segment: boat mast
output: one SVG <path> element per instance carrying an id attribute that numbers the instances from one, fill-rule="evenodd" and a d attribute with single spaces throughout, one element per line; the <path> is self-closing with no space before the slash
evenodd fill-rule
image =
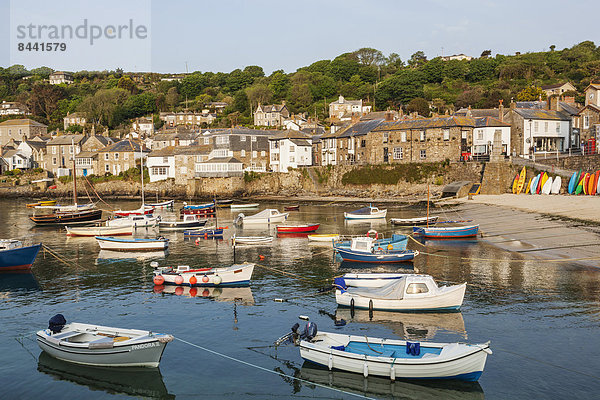
<path id="1" fill-rule="evenodd" d="M 145 201 L 144 194 L 144 179 L 143 160 L 143 156 L 142 145 L 140 141 L 140 163 L 141 169 L 140 167 L 141 173 L 141 192 L 142 208 L 144 208 Z"/>
<path id="2" fill-rule="evenodd" d="M 76 208 L 77 206 L 77 195 L 76 176 L 76 171 L 75 156 L 75 152 L 74 141 L 72 137 L 72 149 L 73 169 L 73 194 L 74 204 Z"/>
<path id="3" fill-rule="evenodd" d="M 427 189 L 427 208 L 426 225 L 428 229 L 429 227 L 429 199 L 430 195 L 429 184 L 428 182 Z"/>

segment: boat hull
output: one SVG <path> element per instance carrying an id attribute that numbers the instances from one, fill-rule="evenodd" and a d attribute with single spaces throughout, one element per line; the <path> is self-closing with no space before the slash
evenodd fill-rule
<path id="1" fill-rule="evenodd" d="M 453 290 L 432 296 L 415 298 L 389 299 L 370 298 L 365 296 L 353 294 L 349 292 L 345 291 L 336 290 L 336 301 L 338 305 L 348 307 L 354 307 L 360 309 L 367 309 L 387 311 L 458 311 L 462 305 L 467 284 L 457 285 Z"/>
<path id="2" fill-rule="evenodd" d="M 133 235 L 133 226 L 115 227 L 106 226 L 96 227 L 65 227 L 67 232 L 67 236 L 80 236 L 84 237 L 99 236 L 103 236 L 107 235 L 111 236 L 124 235 Z"/>
<path id="3" fill-rule="evenodd" d="M 458 227 L 450 227 L 446 228 L 436 227 L 426 228 L 428 227 L 413 228 L 413 234 L 421 236 L 426 238 L 443 239 L 450 239 L 463 238 L 476 237 L 478 234 L 479 225 L 472 225 L 474 226 Z"/>
<path id="4" fill-rule="evenodd" d="M 239 210 L 244 209 L 252 209 L 257 208 L 259 207 L 259 203 L 251 203 L 249 204 L 231 204 L 230 207 L 232 210 L 235 209 Z"/>
<path id="5" fill-rule="evenodd" d="M 309 225 L 303 225 L 293 226 L 291 225 L 287 226 L 283 225 L 277 226 L 277 232 L 282 233 L 305 233 L 314 232 L 319 228 L 320 224 L 311 224 Z"/>
<path id="6" fill-rule="evenodd" d="M 207 220 L 198 220 L 196 221 L 185 222 L 181 221 L 172 221 L 174 222 L 166 221 L 161 221 L 159 224 L 159 230 L 184 230 L 194 228 L 199 228 L 204 226 L 207 222 Z"/>
<path id="7" fill-rule="evenodd" d="M 369 214 L 356 214 L 345 212 L 344 215 L 345 219 L 353 220 L 360 219 L 376 219 L 385 218 L 387 214 L 387 210 L 380 210 L 380 211 Z"/>
<path id="8" fill-rule="evenodd" d="M 342 344 L 356 343 L 365 347 L 383 348 L 389 348 L 393 346 L 397 349 L 392 356 L 373 356 L 362 354 L 358 354 L 348 351 L 332 349 L 328 344 L 334 344 L 334 342 L 311 343 L 303 340 L 300 344 L 300 354 L 303 359 L 326 367 L 331 370 L 336 369 L 361 374 L 366 377 L 370 375 L 390 378 L 391 380 L 400 379 L 453 379 L 467 381 L 477 381 L 483 372 L 487 356 L 491 351 L 488 344 L 475 345 L 420 343 L 420 349 L 423 354 L 439 352 L 437 356 L 427 357 L 411 356 L 402 353 L 401 349 L 407 347 L 405 341 L 370 338 L 365 346 L 365 337 L 331 334 L 326 334 L 339 337 L 335 342 Z M 317 334 L 316 339 L 320 339 L 323 334 Z M 386 347 L 381 346 L 385 342 Z"/>
<path id="9" fill-rule="evenodd" d="M 99 245 L 102 250 L 129 251 L 150 251 L 167 250 L 169 241 L 166 239 L 162 240 L 142 239 L 132 239 L 130 240 L 96 236 L 96 239 Z"/>
<path id="10" fill-rule="evenodd" d="M 22 247 L 8 250 L 0 251 L 0 271 L 26 270 L 30 269 L 41 247 L 41 243 L 33 246 Z"/>
<path id="11" fill-rule="evenodd" d="M 223 228 L 219 228 L 217 229 L 204 229 L 190 230 L 186 230 L 183 232 L 184 236 L 205 237 L 222 237 L 223 235 L 224 230 Z"/>
<path id="12" fill-rule="evenodd" d="M 153 227 L 157 225 L 160 221 L 160 216 L 131 216 L 133 217 L 118 218 L 111 220 L 107 221 L 107 226 L 112 227 L 133 227 L 134 229 L 142 227 Z"/>
<path id="13" fill-rule="evenodd" d="M 155 271 L 154 276 L 161 275 L 164 279 L 164 284 L 171 285 L 198 287 L 234 287 L 249 286 L 255 264 L 249 263 L 244 263 L 225 268 L 214 268 L 198 270 L 192 270 L 188 272 L 176 273 L 178 272 L 162 273 L 159 271 Z M 183 277 L 183 282 L 179 284 L 175 282 L 178 276 Z M 189 279 L 195 277 L 195 283 L 191 283 Z"/>
<path id="14" fill-rule="evenodd" d="M 390 219 L 391 225 L 405 226 L 424 225 L 429 223 L 431 224 L 436 223 L 439 217 L 437 216 L 433 216 L 428 218 L 426 217 L 410 218 L 406 219 L 394 218 Z"/>
<path id="15" fill-rule="evenodd" d="M 377 251 L 373 253 L 362 252 L 341 248 L 335 248 L 343 261 L 366 263 L 397 263 L 411 261 L 419 254 L 418 251 L 404 250 L 406 251 Z"/>
<path id="16" fill-rule="evenodd" d="M 312 235 L 308 235 L 308 237 L 309 241 L 322 242 L 327 242 L 331 243 L 331 242 L 339 240 L 340 236 L 341 235 L 335 234 L 316 234 Z"/>
<path id="17" fill-rule="evenodd" d="M 29 218 L 38 225 L 61 225 L 85 222 L 90 222 L 100 220 L 102 217 L 102 210 L 91 210 L 87 211 L 83 211 L 70 213 L 61 213 L 33 216 Z"/>

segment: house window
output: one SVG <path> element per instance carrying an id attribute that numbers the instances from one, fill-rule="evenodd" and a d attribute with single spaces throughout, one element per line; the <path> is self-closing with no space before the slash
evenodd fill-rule
<path id="1" fill-rule="evenodd" d="M 245 157 L 246 155 L 246 151 L 242 149 L 240 155 L 242 156 L 240 157 Z"/>
<path id="2" fill-rule="evenodd" d="M 261 157 L 265 157 L 266 156 L 266 152 L 265 151 L 261 151 Z"/>
<path id="3" fill-rule="evenodd" d="M 240 136 L 240 140 L 241 142 L 245 142 L 246 141 L 246 137 L 247 136 L 244 135 Z"/>
<path id="4" fill-rule="evenodd" d="M 589 127 L 589 116 L 585 115 L 583 119 L 583 127 L 584 129 L 588 129 Z"/>
<path id="5" fill-rule="evenodd" d="M 561 131 L 560 126 L 560 122 L 557 122 L 556 125 L 556 133 L 560 133 Z"/>
<path id="6" fill-rule="evenodd" d="M 109 172 L 110 170 L 110 168 L 108 164 L 105 164 L 105 172 Z"/>
<path id="7" fill-rule="evenodd" d="M 420 141 L 425 141 L 426 135 L 424 130 L 422 131 L 420 131 Z"/>
<path id="8" fill-rule="evenodd" d="M 119 153 L 115 153 L 114 156 L 114 160 L 119 160 Z"/>
<path id="9" fill-rule="evenodd" d="M 540 122 L 536 121 L 534 123 L 534 129 L 537 133 L 539 130 L 539 123 Z"/>
<path id="10" fill-rule="evenodd" d="M 252 157 L 255 158 L 257 157 L 257 151 L 252 151 Z"/>
<path id="11" fill-rule="evenodd" d="M 544 132 L 548 132 L 549 128 L 549 122 L 546 121 L 544 124 Z"/>
<path id="12" fill-rule="evenodd" d="M 105 160 L 108 161 L 109 159 L 109 154 L 107 153 L 103 154 L 105 155 Z"/>
<path id="13" fill-rule="evenodd" d="M 448 141 L 450 138 L 450 130 L 448 129 L 443 129 L 443 139 L 444 141 Z"/>
<path id="14" fill-rule="evenodd" d="M 405 132 L 401 132 L 401 142 L 406 142 L 407 140 L 407 133 Z"/>
<path id="15" fill-rule="evenodd" d="M 403 158 L 403 148 L 399 147 L 395 147 L 393 150 L 393 159 L 398 160 L 404 159 Z"/>
<path id="16" fill-rule="evenodd" d="M 129 165 L 130 164 L 126 163 L 124 165 L 124 171 L 130 170 L 129 169 Z"/>
<path id="17" fill-rule="evenodd" d="M 295 157 L 294 156 L 290 156 L 290 162 L 293 163 L 295 162 Z"/>
<path id="18" fill-rule="evenodd" d="M 169 162 L 169 158 L 167 157 L 163 157 L 163 163 L 168 163 Z"/>
<path id="19" fill-rule="evenodd" d="M 478 130 L 477 137 L 478 140 L 483 140 L 483 130 Z"/>
<path id="20" fill-rule="evenodd" d="M 426 150 L 424 149 L 422 150 L 420 150 L 420 158 L 422 159 L 426 159 Z"/>
<path id="21" fill-rule="evenodd" d="M 153 176 L 154 175 L 167 175 L 167 167 L 153 167 L 151 168 Z"/>
<path id="22" fill-rule="evenodd" d="M 295 152 L 295 146 L 291 145 L 290 146 L 290 152 L 293 152 L 291 153 Z"/>
<path id="23" fill-rule="evenodd" d="M 251 139 L 252 142 L 256 142 L 257 141 L 257 137 L 256 136 L 252 136 Z"/>
<path id="24" fill-rule="evenodd" d="M 413 294 L 428 293 L 428 288 L 426 284 L 422 283 L 412 283 L 410 284 L 409 284 L 406 290 L 407 295 L 408 294 Z"/>
<path id="25" fill-rule="evenodd" d="M 361 141 L 361 147 L 364 147 L 362 148 L 366 147 L 366 141 L 367 140 L 363 139 Z"/>
<path id="26" fill-rule="evenodd" d="M 124 153 L 124 160 L 129 160 L 129 153 Z"/>
<path id="27" fill-rule="evenodd" d="M 388 143 L 389 137 L 389 132 L 384 132 L 383 135 L 383 143 Z"/>
<path id="28" fill-rule="evenodd" d="M 55 157 L 52 158 L 52 163 L 53 165 L 57 165 L 57 158 Z"/>
<path id="29" fill-rule="evenodd" d="M 209 145 L 210 143 L 210 138 L 206 137 L 204 139 L 204 145 Z"/>
<path id="30" fill-rule="evenodd" d="M 56 146 L 52 146 L 52 154 L 56 154 L 57 152 L 57 148 Z"/>

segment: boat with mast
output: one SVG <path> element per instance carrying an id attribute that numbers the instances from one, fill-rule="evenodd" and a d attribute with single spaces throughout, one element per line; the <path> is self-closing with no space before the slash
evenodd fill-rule
<path id="1" fill-rule="evenodd" d="M 42 215 L 34 215 L 29 218 L 38 225 L 61 225 L 68 224 L 87 223 L 97 221 L 102 218 L 102 209 L 96 209 L 94 204 L 79 206 L 77 202 L 77 184 L 75 160 L 76 153 L 73 139 L 71 138 L 73 166 L 72 172 L 73 180 L 73 205 L 64 207 L 54 208 L 53 213 Z"/>
<path id="2" fill-rule="evenodd" d="M 141 186 L 141 204 L 140 208 L 133 210 L 117 210 L 113 211 L 114 215 L 118 217 L 127 217 L 131 215 L 142 215 L 153 214 L 155 207 L 151 206 L 149 207 L 145 205 L 144 181 L 143 148 L 141 141 L 139 145 L 140 155 L 140 164 Z M 134 144 L 130 138 L 129 143 L 135 155 L 135 142 Z"/>

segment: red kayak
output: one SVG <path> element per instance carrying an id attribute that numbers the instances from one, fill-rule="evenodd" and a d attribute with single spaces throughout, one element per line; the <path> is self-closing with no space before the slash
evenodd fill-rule
<path id="1" fill-rule="evenodd" d="M 284 207 L 284 211 L 299 211 L 299 207 L 301 207 L 298 205 L 294 205 L 290 206 L 286 206 Z"/>
<path id="2" fill-rule="evenodd" d="M 282 233 L 286 232 L 301 233 L 314 232 L 319 228 L 320 224 L 304 224 L 300 225 L 278 225 L 277 228 L 277 232 Z"/>

